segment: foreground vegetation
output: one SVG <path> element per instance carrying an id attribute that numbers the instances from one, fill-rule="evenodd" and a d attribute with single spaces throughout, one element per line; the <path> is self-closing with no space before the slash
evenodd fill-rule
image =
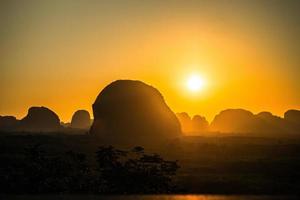
<path id="1" fill-rule="evenodd" d="M 0 185 L 1 184 L 1 193 L 28 193 L 32 194 L 47 193 L 89 193 L 112 194 L 145 194 L 168 193 L 176 192 L 177 187 L 173 184 L 172 179 L 179 167 L 176 161 L 166 161 L 157 154 L 145 154 L 143 147 L 136 147 L 129 151 L 120 150 L 110 146 L 100 146 L 96 152 L 96 164 L 92 165 L 88 162 L 85 154 L 71 151 L 52 155 L 43 149 L 41 145 L 38 144 L 24 149 L 24 153 L 21 158 L 12 160 L 2 160 Z"/>
<path id="2" fill-rule="evenodd" d="M 86 135 L 21 135 L 1 134 L 0 139 L 0 157 L 1 161 L 0 174 L 1 193 L 107 193 L 111 194 L 164 193 L 196 193 L 249 194 L 299 194 L 300 188 L 300 142 L 295 139 L 284 139 L 233 137 L 185 137 L 168 143 L 160 147 L 146 147 L 153 152 L 157 152 L 161 155 L 145 153 L 143 148 L 139 147 L 129 149 L 124 147 L 100 146 L 99 142 Z"/>

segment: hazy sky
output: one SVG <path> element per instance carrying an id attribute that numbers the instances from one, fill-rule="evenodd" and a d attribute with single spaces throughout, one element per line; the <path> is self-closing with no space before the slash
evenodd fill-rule
<path id="1" fill-rule="evenodd" d="M 26 113 L 28 108 L 33 105 L 39 106 L 43 105 L 53 110 L 65 121 L 69 121 L 74 111 L 78 109 L 86 109 L 91 111 L 91 106 L 99 92 L 109 83 L 117 79 L 139 79 L 158 88 L 173 111 L 178 112 L 186 111 L 192 114 L 201 114 L 211 120 L 215 114 L 226 108 L 246 108 L 256 113 L 265 110 L 281 115 L 288 109 L 293 108 L 300 109 L 300 1 L 251 0 L 247 1 L 197 1 L 135 0 L 83 1 L 69 0 L 6 1 L 0 0 L 0 115 L 14 115 L 21 119 Z M 186 78 L 192 74 L 200 74 L 206 81 L 205 87 L 199 93 L 192 93 L 185 88 Z"/>

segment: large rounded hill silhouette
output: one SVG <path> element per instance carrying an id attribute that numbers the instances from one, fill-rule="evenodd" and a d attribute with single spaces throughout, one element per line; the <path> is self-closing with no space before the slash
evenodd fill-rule
<path id="1" fill-rule="evenodd" d="M 155 88 L 140 81 L 132 80 L 117 80 L 108 85 L 101 91 L 93 105 L 94 122 L 91 128 L 90 133 L 103 139 L 104 141 L 134 143 L 140 141 L 145 141 L 155 139 L 163 139 L 175 137 L 181 134 L 179 121 L 177 120 L 176 116 L 166 104 L 163 97 L 159 91 Z"/>
<path id="2" fill-rule="evenodd" d="M 41 106 L 43 107 L 30 107 L 28 111 L 28 114 L 22 119 L 20 121 L 18 129 L 22 131 L 37 132 L 52 132 L 61 130 L 60 120 L 57 114 L 48 108 Z"/>

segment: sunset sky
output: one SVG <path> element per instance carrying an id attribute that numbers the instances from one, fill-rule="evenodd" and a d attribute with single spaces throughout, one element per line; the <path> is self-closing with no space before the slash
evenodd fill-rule
<path id="1" fill-rule="evenodd" d="M 46 106 L 56 112 L 63 121 L 69 121 L 74 111 L 81 109 L 92 111 L 91 106 L 100 91 L 108 84 L 117 79 L 139 79 L 159 89 L 174 112 L 187 112 L 191 114 L 200 114 L 206 116 L 209 121 L 222 110 L 228 108 L 245 108 L 255 113 L 266 110 L 281 116 L 288 108 L 300 109 L 300 1 L 253 0 L 245 1 L 166 1 L 143 0 L 75 1 L 62 0 L 40 1 L 8 1 L 0 1 L 0 115 L 12 115 L 22 119 L 30 106 Z M 200 90 L 192 91 L 187 87 L 188 78 L 195 75 L 205 82 Z"/>

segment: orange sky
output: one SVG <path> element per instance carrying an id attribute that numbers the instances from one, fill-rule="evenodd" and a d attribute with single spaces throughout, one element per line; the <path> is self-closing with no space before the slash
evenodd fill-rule
<path id="1" fill-rule="evenodd" d="M 220 111 L 227 108 L 244 108 L 256 112 L 267 110 L 282 116 L 285 110 L 292 108 L 300 109 L 300 70 L 299 45 L 300 25 L 299 2 L 293 1 L 225 1 L 77 1 L 62 1 L 1 1 L 0 10 L 0 115 L 14 115 L 20 118 L 24 116 L 30 106 L 46 106 L 55 111 L 63 121 L 69 121 L 74 111 L 78 109 L 86 109 L 91 111 L 91 106 L 99 92 L 109 83 L 117 79 L 139 79 L 158 88 L 173 111 L 178 112 L 186 111 L 192 114 L 202 114 L 210 120 Z M 199 74 L 206 79 L 206 87 L 198 93 L 191 93 L 185 86 L 187 77 L 195 73 Z"/>

